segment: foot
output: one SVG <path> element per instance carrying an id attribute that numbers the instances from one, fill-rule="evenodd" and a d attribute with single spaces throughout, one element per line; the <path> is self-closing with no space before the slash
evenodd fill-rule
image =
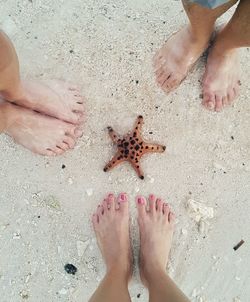
<path id="1" fill-rule="evenodd" d="M 83 104 L 84 100 L 76 86 L 67 83 L 62 81 L 56 80 L 52 80 L 54 81 L 49 81 L 45 84 L 33 81 L 24 81 L 21 83 L 19 88 L 14 91 L 2 91 L 1 94 L 4 99 L 15 103 L 19 105 L 62 120 L 74 124 L 79 124 L 83 122 L 84 116 L 84 108 Z"/>
<path id="2" fill-rule="evenodd" d="M 169 205 L 156 196 L 151 194 L 148 199 L 149 207 L 147 207 L 147 202 L 145 198 L 141 196 L 137 197 L 138 219 L 140 234 L 140 273 L 142 281 L 146 287 L 148 286 L 148 282 L 154 271 L 161 272 L 165 272 L 169 256 L 173 233 L 175 216 L 171 211 Z"/>
<path id="3" fill-rule="evenodd" d="M 237 50 L 224 51 L 222 48 L 219 48 L 214 45 L 210 52 L 208 57 L 206 69 L 203 80 L 203 101 L 202 103 L 207 109 L 215 111 L 220 111 L 226 106 L 231 104 L 235 100 L 238 95 L 239 91 L 240 83 L 239 77 L 240 73 L 239 60 L 238 62 Z"/>
<path id="4" fill-rule="evenodd" d="M 154 65 L 156 72 L 156 78 L 159 85 L 163 90 L 167 93 L 173 90 L 179 86 L 186 76 L 188 72 L 193 65 L 206 49 L 208 46 L 208 39 L 202 40 L 196 38 L 192 32 L 191 28 L 187 26 L 178 32 L 170 37 L 170 38 L 163 47 L 159 50 L 154 59 Z"/>
<path id="5" fill-rule="evenodd" d="M 77 139 L 82 135 L 82 131 L 74 125 L 35 112 L 6 102 L 0 106 L 6 120 L 4 132 L 9 135 L 18 143 L 35 153 L 43 155 L 52 156 L 62 154 L 67 150 L 74 147 Z"/>
<path id="6" fill-rule="evenodd" d="M 120 193 L 117 199 L 113 194 L 109 194 L 98 207 L 92 218 L 93 225 L 98 243 L 100 249 L 107 268 L 107 272 L 114 270 L 118 270 L 120 274 L 122 274 L 129 280 L 132 274 L 132 254 L 129 233 L 129 219 L 128 198 L 125 193 Z"/>

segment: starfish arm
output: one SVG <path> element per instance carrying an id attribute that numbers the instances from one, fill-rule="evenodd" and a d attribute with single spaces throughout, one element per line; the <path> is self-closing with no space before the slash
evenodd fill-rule
<path id="1" fill-rule="evenodd" d="M 144 175 L 141 169 L 140 164 L 133 161 L 130 161 L 130 162 L 132 166 L 136 172 L 140 179 L 144 179 Z"/>
<path id="2" fill-rule="evenodd" d="M 112 127 L 108 127 L 109 137 L 110 135 L 111 140 L 115 143 L 117 143 L 119 140 L 119 135 L 114 131 Z"/>
<path id="3" fill-rule="evenodd" d="M 162 153 L 166 150 L 166 146 L 165 146 L 158 144 L 153 144 L 145 143 L 143 147 L 144 152 L 142 153 Z"/>
<path id="4" fill-rule="evenodd" d="M 104 172 L 110 171 L 112 169 L 116 166 L 125 161 L 125 158 L 121 156 L 119 152 L 117 152 L 113 158 L 111 160 L 104 168 Z"/>
<path id="5" fill-rule="evenodd" d="M 134 128 L 133 132 L 136 133 L 136 136 L 140 137 L 141 135 L 142 126 L 144 122 L 143 121 L 143 116 L 139 115 L 137 118 Z"/>

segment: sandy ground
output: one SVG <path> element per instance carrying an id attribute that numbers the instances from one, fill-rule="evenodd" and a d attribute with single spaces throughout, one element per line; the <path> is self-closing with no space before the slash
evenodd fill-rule
<path id="1" fill-rule="evenodd" d="M 104 269 L 89 220 L 91 214 L 106 192 L 112 191 L 116 192 L 125 191 L 129 193 L 132 222 L 132 234 L 136 258 L 138 251 L 138 235 L 134 197 L 138 194 L 156 193 L 168 200 L 178 216 L 170 264 L 168 270 L 170 274 L 192 301 L 205 302 L 248 302 L 250 298 L 250 238 L 249 214 L 250 174 L 250 116 L 249 101 L 250 91 L 248 85 L 250 75 L 249 60 L 249 49 L 242 50 L 241 61 L 243 70 L 241 95 L 234 106 L 218 114 L 205 111 L 200 104 L 200 79 L 204 71 L 205 56 L 196 65 L 192 72 L 177 91 L 167 96 L 156 86 L 151 63 L 155 52 L 172 32 L 176 30 L 187 21 L 180 1 L 155 0 L 145 1 L 97 1 L 86 0 L 58 1 L 41 0 L 1 1 L 0 27 L 6 31 L 14 42 L 19 56 L 23 77 L 39 79 L 61 78 L 79 84 L 87 100 L 87 122 L 84 135 L 75 150 L 57 158 L 44 158 L 33 154 L 17 145 L 4 135 L 0 136 L 0 180 L 0 284 L 1 302 L 86 301 L 103 275 Z M 121 133 L 129 131 L 138 113 L 145 116 L 144 138 L 166 144 L 167 152 L 161 155 L 150 155 L 142 161 L 146 177 L 144 181 L 137 179 L 133 170 L 127 165 L 120 166 L 106 175 L 103 171 L 104 164 L 112 157 L 113 150 L 105 128 L 110 124 Z M 132 301 L 147 301 L 147 293 L 140 283 L 137 270 L 131 286 Z M 67 274 L 64 270 L 65 263 L 72 263 L 79 269 L 75 276 Z M 235 252 L 232 247 L 242 239 L 247 242 Z M 229 17 L 229 12 L 220 22 Z"/>

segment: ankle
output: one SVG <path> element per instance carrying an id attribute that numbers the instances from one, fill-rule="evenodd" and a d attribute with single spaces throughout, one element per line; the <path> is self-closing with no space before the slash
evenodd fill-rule
<path id="1" fill-rule="evenodd" d="M 1 90 L 0 93 L 1 96 L 6 100 L 12 102 L 16 102 L 14 101 L 19 100 L 23 98 L 24 96 L 24 90 L 21 84 L 21 82 L 10 89 L 9 88 Z"/>
<path id="2" fill-rule="evenodd" d="M 144 267 L 140 269 L 141 271 L 141 273 L 146 282 L 146 286 L 148 287 L 153 281 L 158 280 L 167 275 L 166 270 L 164 267 L 160 266 L 154 266 L 150 267 Z"/>
<path id="3" fill-rule="evenodd" d="M 201 45 L 201 47 L 209 46 L 208 45 L 210 40 L 213 33 L 213 27 L 212 29 L 207 31 L 208 32 L 201 32 L 197 30 L 190 24 L 187 27 L 187 31 L 192 43 L 194 44 Z"/>
<path id="4" fill-rule="evenodd" d="M 125 280 L 127 283 L 131 277 L 132 272 L 131 271 L 131 267 L 123 265 L 116 264 L 108 267 L 107 267 L 106 271 L 106 275 L 119 279 Z"/>

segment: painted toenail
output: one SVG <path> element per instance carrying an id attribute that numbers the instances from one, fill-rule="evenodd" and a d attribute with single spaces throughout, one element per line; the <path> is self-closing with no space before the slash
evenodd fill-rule
<path id="1" fill-rule="evenodd" d="M 149 197 L 151 201 L 152 200 L 154 199 L 154 195 L 152 194 L 151 193 Z"/>
<path id="2" fill-rule="evenodd" d="M 144 199 L 140 197 L 137 199 L 138 204 L 144 204 Z"/>
<path id="3" fill-rule="evenodd" d="M 122 202 L 126 202 L 127 201 L 127 197 L 126 194 L 122 193 L 120 196 L 120 198 Z"/>
<path id="4" fill-rule="evenodd" d="M 108 198 L 113 198 L 113 194 L 111 192 L 108 196 Z"/>

